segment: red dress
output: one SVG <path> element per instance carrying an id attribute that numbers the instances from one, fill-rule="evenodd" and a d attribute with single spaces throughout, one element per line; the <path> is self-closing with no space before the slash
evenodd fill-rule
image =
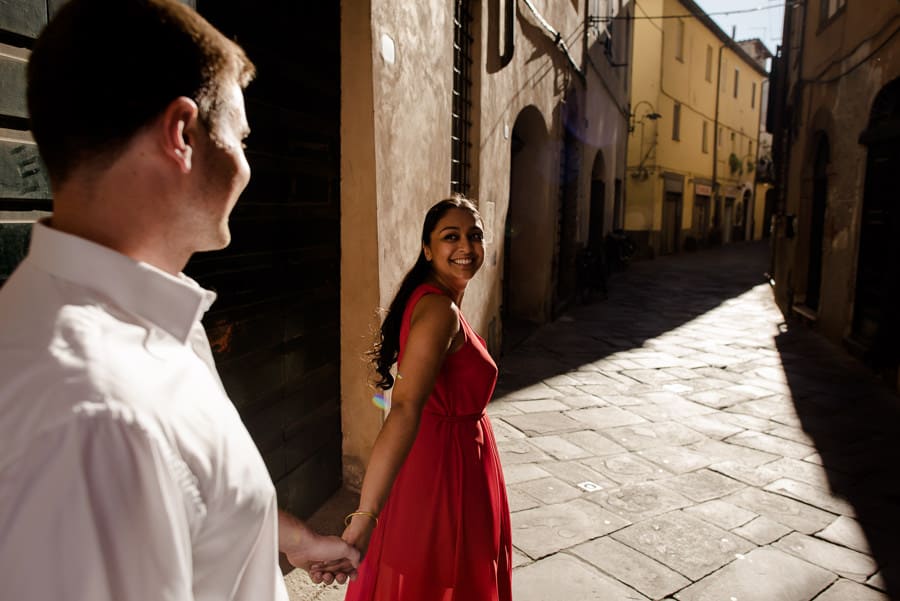
<path id="1" fill-rule="evenodd" d="M 506 489 L 494 435 L 485 410 L 496 383 L 497 369 L 483 341 L 459 314 L 465 341 L 460 349 L 446 357 L 424 408 L 416 440 L 396 479 L 375 528 L 357 580 L 349 584 L 345 601 L 511 601 L 511 531 Z M 411 313 L 417 302 L 426 294 L 444 294 L 440 289 L 425 283 L 415 290 L 406 305 L 401 328 L 399 358 L 403 355 L 410 328 Z"/>

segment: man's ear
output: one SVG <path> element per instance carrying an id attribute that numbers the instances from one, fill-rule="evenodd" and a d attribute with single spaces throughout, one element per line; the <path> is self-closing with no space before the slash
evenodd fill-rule
<path id="1" fill-rule="evenodd" d="M 164 154 L 170 159 L 175 162 L 180 171 L 185 174 L 191 172 L 192 162 L 192 148 L 197 131 L 198 119 L 198 107 L 192 99 L 185 97 L 178 97 L 167 106 L 161 118 L 160 140 Z"/>

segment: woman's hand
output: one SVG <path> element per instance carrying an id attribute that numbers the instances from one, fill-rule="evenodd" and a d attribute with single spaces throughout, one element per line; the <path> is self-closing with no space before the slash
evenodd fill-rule
<path id="1" fill-rule="evenodd" d="M 342 539 L 357 549 L 360 553 L 360 557 L 364 556 L 368 546 L 375 524 L 375 520 L 368 516 L 364 515 L 354 515 L 342 535 Z"/>

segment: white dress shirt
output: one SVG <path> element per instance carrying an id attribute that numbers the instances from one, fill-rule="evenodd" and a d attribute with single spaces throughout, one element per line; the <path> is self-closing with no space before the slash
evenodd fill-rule
<path id="1" fill-rule="evenodd" d="M 182 274 L 175 277 L 109 249 L 38 223 L 34 226 L 30 253 L 0 291 L 0 598 L 21 601 L 224 601 L 287 600 L 277 554 L 277 509 L 275 489 L 260 454 L 221 385 L 200 319 L 216 297 Z"/>

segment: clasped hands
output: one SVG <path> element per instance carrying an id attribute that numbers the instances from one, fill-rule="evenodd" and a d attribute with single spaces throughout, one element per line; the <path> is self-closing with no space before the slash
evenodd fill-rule
<path id="1" fill-rule="evenodd" d="M 294 517 L 284 512 L 279 512 L 279 549 L 286 557 L 289 563 L 308 572 L 311 580 L 317 584 L 321 583 L 328 584 L 335 582 L 343 584 L 349 579 L 355 579 L 357 570 L 361 557 L 360 551 L 348 542 L 336 536 L 327 536 L 319 534 Z"/>
<path id="2" fill-rule="evenodd" d="M 335 581 L 342 585 L 349 579 L 355 579 L 359 563 L 366 550 L 377 519 L 374 514 L 358 511 L 347 516 L 346 527 L 341 537 L 320 535 L 297 519 L 284 512 L 279 512 L 279 546 L 291 565 L 301 568 L 308 572 L 312 582 L 330 584 Z"/>

